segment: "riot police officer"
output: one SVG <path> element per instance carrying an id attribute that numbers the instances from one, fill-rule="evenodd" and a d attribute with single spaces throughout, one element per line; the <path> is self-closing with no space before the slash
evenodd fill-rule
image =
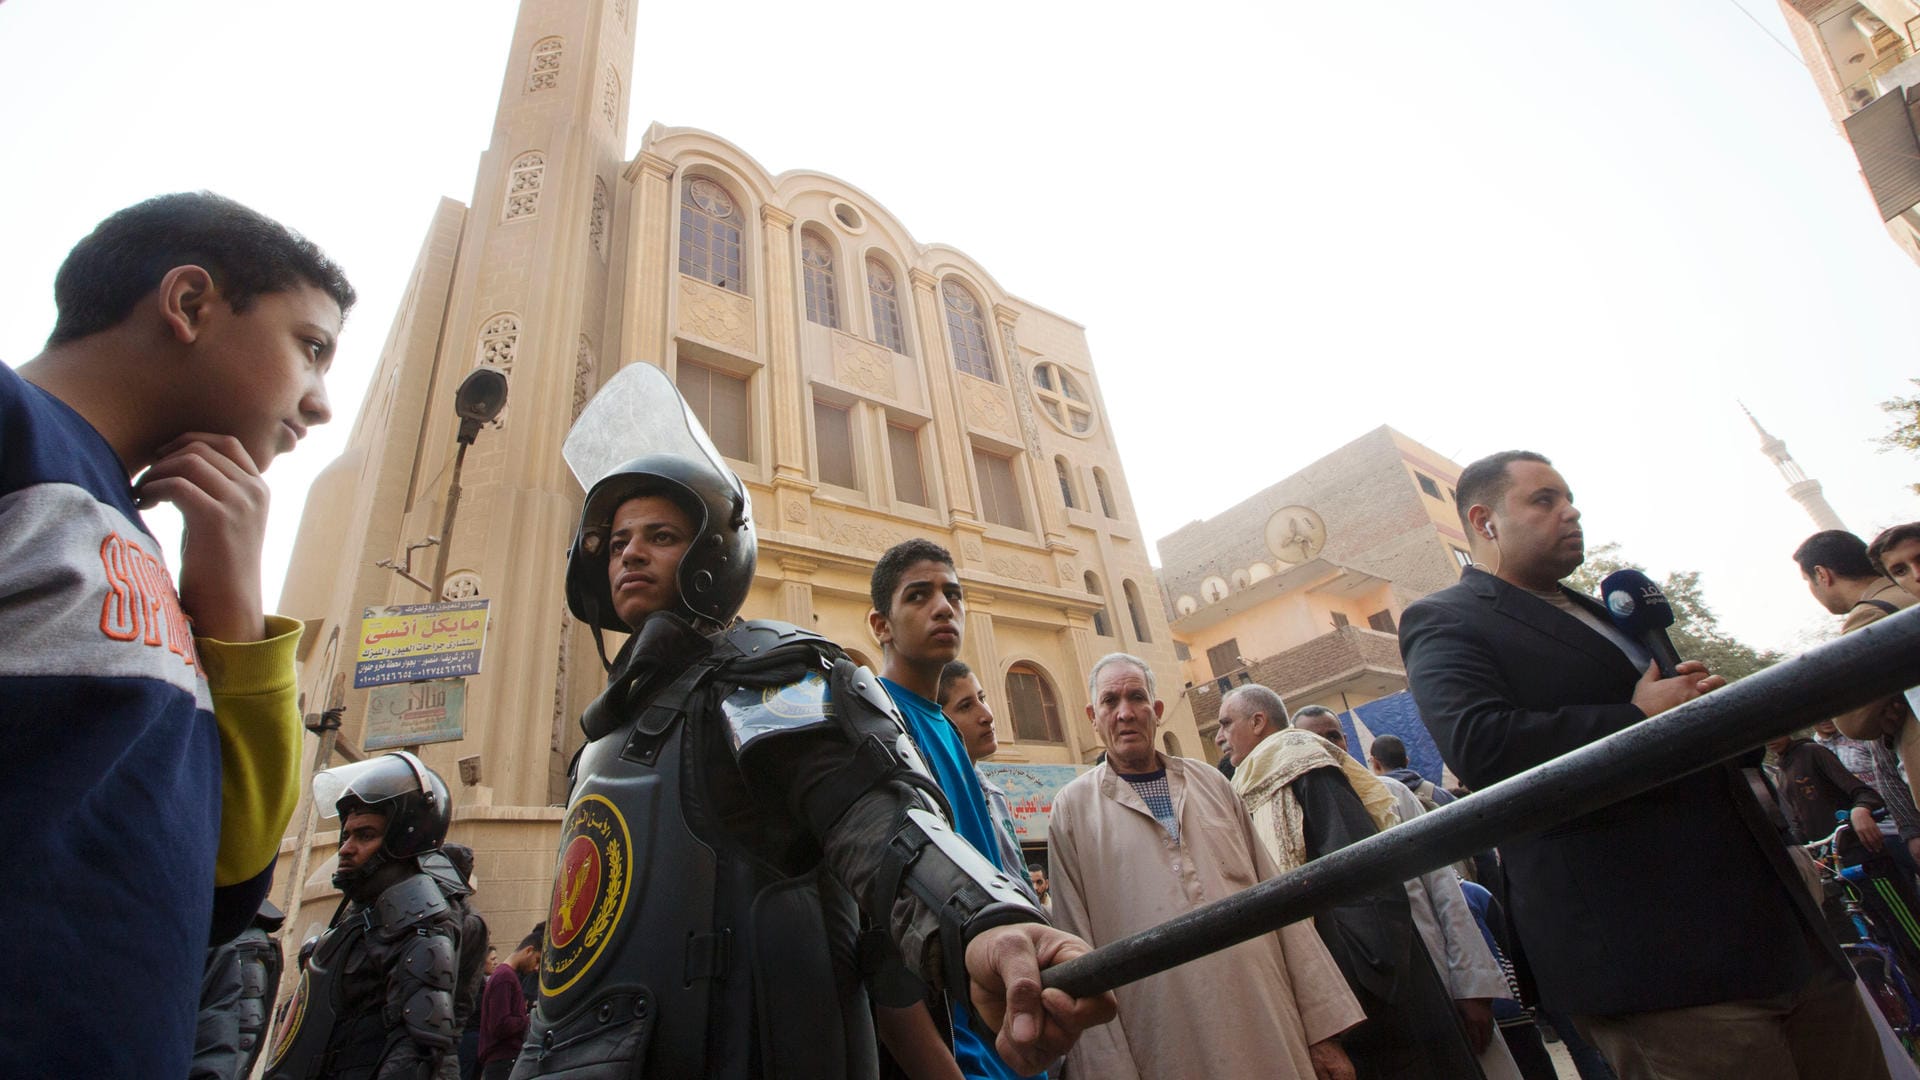
<path id="1" fill-rule="evenodd" d="M 368 1080 L 450 1078 L 457 1074 L 454 995 L 461 915 L 435 876 L 422 869 L 421 861 L 441 848 L 450 819 L 449 792 L 443 780 L 410 753 L 398 751 L 316 774 L 313 784 L 315 805 L 330 806 L 341 820 L 339 867 L 331 880 L 344 896 L 329 926 L 305 960 L 293 1002 L 282 1019 L 265 1075 L 269 1080 Z"/>
<path id="2" fill-rule="evenodd" d="M 284 914 L 264 900 L 248 927 L 235 939 L 209 950 L 203 983 L 194 1054 L 187 1080 L 242 1080 L 249 1076 L 266 1043 L 268 1025 L 279 990 L 283 959 L 280 943 L 274 936 L 284 923 Z"/>
<path id="3" fill-rule="evenodd" d="M 569 609 L 595 630 L 632 633 L 609 666 L 610 684 L 580 718 L 586 734 L 562 831 L 534 1014 L 513 1076 L 600 1080 L 622 1077 L 870 1077 L 879 1067 L 861 976 L 893 948 L 932 989 L 973 999 L 1008 1062 L 1034 1073 L 1064 1050 L 1083 1028 L 1113 1016 L 1112 996 L 1078 999 L 1038 988 L 1038 969 L 1085 951 L 948 827 L 941 796 L 877 679 L 816 633 L 780 622 L 734 620 L 752 582 L 756 551 L 749 497 L 659 368 L 631 364 L 592 401 L 567 441 L 567 459 L 587 491 L 566 574 Z M 881 939 L 859 935 L 863 914 Z"/>

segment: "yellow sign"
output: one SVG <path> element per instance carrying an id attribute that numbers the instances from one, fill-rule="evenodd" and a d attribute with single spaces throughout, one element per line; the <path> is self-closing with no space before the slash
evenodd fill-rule
<path id="1" fill-rule="evenodd" d="M 488 619 L 488 600 L 479 599 L 433 604 L 403 605 L 367 608 L 363 614 L 355 666 L 355 688 L 363 688 L 387 684 L 475 675 L 480 672 Z"/>

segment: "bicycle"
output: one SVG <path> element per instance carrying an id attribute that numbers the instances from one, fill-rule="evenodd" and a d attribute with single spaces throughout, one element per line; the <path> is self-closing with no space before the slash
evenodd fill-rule
<path id="1" fill-rule="evenodd" d="M 1802 845 L 1820 869 L 1826 902 L 1822 907 L 1832 913 L 1832 905 L 1838 904 L 1843 917 L 1834 928 L 1842 939 L 1840 947 L 1910 1057 L 1920 1048 L 1920 1000 L 1914 990 L 1920 968 L 1920 917 L 1889 873 L 1873 873 L 1869 859 L 1852 866 L 1842 866 L 1838 850 L 1840 837 L 1853 831 L 1842 813 L 1836 830 L 1824 838 Z M 1850 929 L 1854 940 L 1846 942 L 1844 931 Z"/>

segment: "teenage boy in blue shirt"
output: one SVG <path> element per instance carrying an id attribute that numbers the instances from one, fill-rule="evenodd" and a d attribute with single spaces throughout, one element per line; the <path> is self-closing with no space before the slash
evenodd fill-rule
<path id="1" fill-rule="evenodd" d="M 949 551 L 931 541 L 916 538 L 894 546 L 877 561 L 872 575 L 870 624 L 883 649 L 881 681 L 905 719 L 915 743 L 951 805 L 953 829 L 1004 873 L 1018 870 L 1002 865 L 992 817 L 964 742 L 935 702 L 941 670 L 960 654 L 965 616 L 963 589 Z M 970 1080 L 1012 1080 L 1016 1075 L 994 1051 L 992 1041 L 976 1033 L 967 1006 L 953 1002 L 953 1054 L 962 1074 Z M 888 1047 L 898 1060 L 905 1058 L 898 1034 L 888 1036 Z M 932 1026 L 911 1017 L 922 1046 Z M 880 1027 L 887 1032 L 890 1020 L 883 1015 Z M 910 1022 L 896 1013 L 893 1025 Z"/>

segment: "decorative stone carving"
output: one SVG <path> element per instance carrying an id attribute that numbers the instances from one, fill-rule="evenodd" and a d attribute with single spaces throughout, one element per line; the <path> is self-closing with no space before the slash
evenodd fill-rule
<path id="1" fill-rule="evenodd" d="M 1070 560 L 1062 558 L 1056 562 L 1060 580 L 1064 583 L 1072 583 L 1078 579 L 1078 569 L 1075 563 Z"/>
<path id="2" fill-rule="evenodd" d="M 821 535 L 830 542 L 876 551 L 884 551 L 908 539 L 906 535 L 873 523 L 825 513 L 821 515 Z"/>
<path id="3" fill-rule="evenodd" d="M 1008 396 L 1001 387 L 975 378 L 961 377 L 955 380 L 961 392 L 971 426 L 1002 436 L 1011 441 L 1020 442 L 1021 437 Z"/>
<path id="4" fill-rule="evenodd" d="M 609 200 L 607 188 L 603 180 L 596 176 L 591 201 L 589 228 L 590 241 L 596 253 L 604 262 L 607 256 L 606 243 L 607 219 Z"/>
<path id="5" fill-rule="evenodd" d="M 504 220 L 527 218 L 537 215 L 544 174 L 544 155 L 537 151 L 530 151 L 515 158 L 511 164 L 506 201 L 503 213 Z"/>
<path id="6" fill-rule="evenodd" d="M 972 563 L 981 563 L 985 557 L 981 545 L 975 541 L 969 541 L 964 544 L 964 553 L 967 560 Z"/>
<path id="7" fill-rule="evenodd" d="M 554 36 L 541 39 L 533 49 L 527 88 L 528 93 L 554 89 L 560 72 L 564 43 L 562 37 Z"/>
<path id="8" fill-rule="evenodd" d="M 580 335 L 577 348 L 572 400 L 572 417 L 576 420 L 594 389 L 596 361 L 593 355 L 590 342 L 585 335 Z"/>
<path id="9" fill-rule="evenodd" d="M 519 327 L 517 316 L 510 312 L 502 312 L 490 317 L 482 325 L 476 365 L 493 367 L 511 375 L 517 352 L 517 342 Z"/>
<path id="10" fill-rule="evenodd" d="M 804 525 L 809 522 L 809 513 L 805 503 L 796 501 L 788 504 L 784 513 L 785 520 L 795 524 Z"/>
<path id="11" fill-rule="evenodd" d="M 609 65 L 604 74 L 601 97 L 601 112 L 610 126 L 617 127 L 621 81 L 615 69 Z"/>
<path id="12" fill-rule="evenodd" d="M 989 569 L 994 573 L 1003 577 L 1040 584 L 1046 582 L 1047 576 L 1043 567 L 1039 564 L 1027 559 L 1009 555 L 996 555 L 990 560 Z"/>
<path id="13" fill-rule="evenodd" d="M 749 298 L 682 275 L 680 279 L 680 324 L 682 328 L 716 344 L 729 347 L 744 353 L 750 353 L 754 350 L 753 301 Z"/>
<path id="14" fill-rule="evenodd" d="M 561 613 L 560 629 L 554 697 L 554 708 L 550 738 L 550 751 L 560 753 L 568 714 L 567 705 L 567 680 L 571 631 L 573 623 L 570 613 L 563 602 Z"/>
<path id="15" fill-rule="evenodd" d="M 482 586 L 480 576 L 473 571 L 460 571 L 449 576 L 443 584 L 441 601 L 453 601 L 477 598 L 481 595 Z"/>
<path id="16" fill-rule="evenodd" d="M 1025 363 L 1022 359 L 1012 321 L 1001 321 L 999 326 L 1002 333 L 1004 350 L 1011 383 L 1016 391 L 1014 398 L 1021 429 L 1028 451 L 1038 457 L 1041 453 L 1037 426 L 1035 422 L 1031 400 L 1032 392 Z"/>
<path id="17" fill-rule="evenodd" d="M 875 344 L 838 332 L 831 334 L 834 375 L 836 380 L 869 395 L 891 399 L 897 397 L 891 353 Z"/>

